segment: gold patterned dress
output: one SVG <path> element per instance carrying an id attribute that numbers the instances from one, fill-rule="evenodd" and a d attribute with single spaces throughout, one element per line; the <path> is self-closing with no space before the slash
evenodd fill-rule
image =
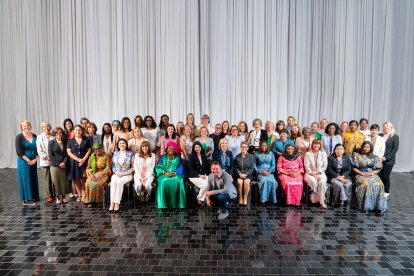
<path id="1" fill-rule="evenodd" d="M 347 131 L 345 135 L 343 137 L 343 141 L 346 155 L 351 156 L 352 156 L 353 152 L 359 152 L 363 142 L 365 141 L 365 136 L 361 132 L 357 131 L 353 133 L 351 131 Z"/>
<path id="2" fill-rule="evenodd" d="M 85 185 L 85 191 L 83 199 L 83 203 L 101 203 L 103 200 L 103 191 L 105 183 L 107 183 L 112 172 L 111 167 L 111 158 L 104 154 L 98 157 L 94 154 L 92 154 L 88 161 L 86 172 L 87 178 Z M 97 181 L 94 181 L 91 176 L 94 175 L 97 179 Z"/>

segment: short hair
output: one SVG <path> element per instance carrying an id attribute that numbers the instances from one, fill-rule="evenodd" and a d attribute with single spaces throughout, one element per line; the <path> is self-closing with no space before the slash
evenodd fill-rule
<path id="1" fill-rule="evenodd" d="M 289 133 L 287 129 L 285 127 L 283 130 L 282 128 L 279 132 L 279 134 L 286 133 L 284 134 L 289 135 Z"/>
<path id="2" fill-rule="evenodd" d="M 84 117 L 83 116 L 80 120 L 80 124 L 82 124 L 82 121 L 86 120 L 88 124 L 90 122 L 88 118 Z"/>
<path id="3" fill-rule="evenodd" d="M 254 124 L 258 121 L 260 123 L 260 127 L 262 127 L 262 120 L 258 118 L 257 118 L 253 120 L 252 126 L 254 127 Z"/>
<path id="4" fill-rule="evenodd" d="M 360 125 L 364 120 L 368 125 L 368 119 L 364 118 L 361 118 L 359 122 Z"/>
<path id="5" fill-rule="evenodd" d="M 290 118 L 293 119 L 296 123 L 296 119 L 291 115 L 287 117 L 287 122 Z"/>
<path id="6" fill-rule="evenodd" d="M 89 122 L 87 126 L 87 132 L 88 130 L 91 126 L 94 130 L 94 134 L 96 134 L 97 130 L 97 127 L 95 123 L 91 122 Z"/>
<path id="7" fill-rule="evenodd" d="M 169 124 L 166 129 L 165 136 L 165 138 L 169 138 L 168 131 L 166 130 L 170 127 L 174 128 L 173 129 L 172 139 L 175 139 L 177 135 L 176 133 L 176 129 L 174 125 L 175 124 Z"/>
<path id="8" fill-rule="evenodd" d="M 58 132 L 62 132 L 60 133 L 64 134 L 64 129 L 58 126 L 59 127 L 55 127 L 52 131 L 51 134 L 54 138 Z"/>
<path id="9" fill-rule="evenodd" d="M 364 141 L 361 146 L 360 150 L 359 151 L 360 154 L 364 154 L 364 153 L 363 149 L 366 144 L 368 144 L 370 147 L 370 151 L 368 152 L 368 156 L 371 156 L 373 152 L 374 148 L 372 143 L 369 141 Z"/>
<path id="10" fill-rule="evenodd" d="M 303 134 L 307 131 L 311 132 L 311 128 L 310 128 L 306 126 L 304 128 L 303 126 L 301 133 L 302 131 L 302 135 L 305 135 Z"/>
<path id="11" fill-rule="evenodd" d="M 148 148 L 148 154 L 151 155 L 151 146 L 149 142 L 147 141 L 142 141 L 138 150 L 138 156 L 143 158 L 144 156 L 142 149 L 145 146 L 149 147 Z"/>
<path id="12" fill-rule="evenodd" d="M 265 152 L 264 153 L 268 154 L 270 150 L 268 144 L 268 142 L 264 140 L 262 140 L 259 144 L 259 148 L 258 152 L 261 153 L 263 153 L 261 147 L 264 142 L 267 146 L 267 148 Z"/>
<path id="13" fill-rule="evenodd" d="M 228 144 L 229 143 L 228 139 L 224 138 L 220 139 L 218 146 L 218 147 L 221 151 L 221 148 L 223 143 L 227 143 Z"/>
<path id="14" fill-rule="evenodd" d="M 157 125 L 153 117 L 149 115 L 145 116 L 145 117 L 143 121 L 143 125 L 144 123 L 143 127 L 146 127 L 146 121 L 149 119 L 153 120 L 152 121 L 151 127 L 154 129 L 158 126 Z"/>
<path id="15" fill-rule="evenodd" d="M 333 151 L 332 155 L 336 157 L 337 157 L 335 152 L 338 147 L 340 147 L 344 148 L 343 144 L 341 143 L 339 143 L 335 145 Z M 344 155 L 347 155 L 345 153 L 344 151 Z"/>
<path id="16" fill-rule="evenodd" d="M 23 131 L 22 125 L 23 127 L 23 125 L 27 125 L 31 128 L 29 129 L 32 129 L 32 125 L 30 121 L 26 119 L 22 121 L 21 120 L 20 127 L 19 125 L 21 131 Z"/>
<path id="17" fill-rule="evenodd" d="M 319 123 L 317 122 L 312 122 L 311 125 L 311 127 L 316 124 L 319 129 Z"/>
<path id="18" fill-rule="evenodd" d="M 332 122 L 328 124 L 325 130 L 325 133 L 328 134 L 329 134 L 328 131 L 331 126 L 334 126 L 335 128 L 334 135 L 339 135 L 340 127 L 338 126 L 339 125 L 333 122 Z"/>
<path id="19" fill-rule="evenodd" d="M 217 161 L 212 161 L 211 163 L 211 167 L 215 165 L 217 165 L 221 167 L 221 164 Z"/>
<path id="20" fill-rule="evenodd" d="M 265 122 L 265 126 L 269 124 L 271 124 L 272 128 L 273 129 L 274 129 L 274 125 L 272 121 L 269 120 Z"/>
<path id="21" fill-rule="evenodd" d="M 129 117 L 123 117 L 121 121 L 120 127 L 121 131 L 125 132 L 126 131 L 130 132 L 132 131 L 131 120 L 130 121 Z M 129 122 L 129 128 L 127 129 L 124 128 L 124 122 L 127 121 Z"/>
<path id="22" fill-rule="evenodd" d="M 125 140 L 127 139 L 121 138 L 117 141 L 116 146 L 116 150 L 120 151 L 118 150 L 120 150 L 119 148 L 119 144 L 122 140 L 123 141 L 126 143 L 126 147 L 128 147 L 128 142 Z"/>
<path id="23" fill-rule="evenodd" d="M 351 120 L 348 125 L 350 126 L 351 124 L 355 123 L 357 126 L 358 128 L 359 124 L 358 121 L 354 120 Z"/>
<path id="24" fill-rule="evenodd" d="M 323 118 L 320 120 L 320 124 L 322 121 L 325 121 L 329 123 L 328 119 L 327 118 Z"/>
<path id="25" fill-rule="evenodd" d="M 317 139 L 315 139 L 312 141 L 311 148 L 312 149 L 314 148 L 312 147 L 316 144 L 319 144 L 320 147 L 319 150 L 322 150 L 322 145 L 321 140 Z"/>
<path id="26" fill-rule="evenodd" d="M 41 130 L 43 130 L 43 127 L 48 126 L 50 130 L 52 128 L 50 123 L 45 121 L 46 122 L 42 122 L 41 125 Z"/>
<path id="27" fill-rule="evenodd" d="M 112 127 L 116 122 L 120 128 L 121 125 L 121 122 L 118 120 L 113 120 L 112 123 Z"/>
<path id="28" fill-rule="evenodd" d="M 249 145 L 247 141 L 242 141 L 240 144 L 240 149 L 243 145 L 247 145 L 245 146 L 249 147 Z"/>
<path id="29" fill-rule="evenodd" d="M 370 126 L 370 130 L 375 129 L 379 130 L 380 128 L 378 124 L 373 124 Z"/>

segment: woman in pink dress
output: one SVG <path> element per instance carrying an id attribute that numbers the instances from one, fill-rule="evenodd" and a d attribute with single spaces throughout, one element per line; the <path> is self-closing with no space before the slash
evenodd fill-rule
<path id="1" fill-rule="evenodd" d="M 286 205 L 300 205 L 303 187 L 303 178 L 304 168 L 302 159 L 298 153 L 293 145 L 287 145 L 284 153 L 278 160 L 277 166 L 277 170 L 279 174 L 279 178 L 283 189 L 286 196 Z"/>

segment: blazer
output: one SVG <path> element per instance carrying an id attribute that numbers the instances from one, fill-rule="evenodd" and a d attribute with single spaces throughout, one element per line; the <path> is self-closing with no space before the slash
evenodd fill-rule
<path id="1" fill-rule="evenodd" d="M 324 135 L 326 136 L 322 136 L 321 141 L 322 139 L 322 150 L 327 154 L 325 155 L 330 156 L 333 152 L 336 144 L 343 144 L 342 137 L 339 135 L 333 135 L 332 138 L 332 150 L 329 150 L 330 139 L 329 135 Z"/>
<path id="2" fill-rule="evenodd" d="M 385 149 L 384 156 L 386 159 L 383 163 L 387 165 L 394 165 L 396 162 L 396 154 L 398 150 L 399 146 L 399 136 L 397 135 L 393 135 L 392 137 L 388 137 L 388 138 L 385 142 Z M 382 137 L 383 137 L 383 134 L 378 134 Z"/>
<path id="3" fill-rule="evenodd" d="M 134 160 L 134 153 L 129 151 L 126 151 L 126 155 L 124 160 L 122 164 L 119 164 L 118 161 L 120 154 L 120 150 L 116 151 L 115 152 L 112 159 L 112 170 L 114 174 L 117 172 L 122 172 L 126 175 L 132 174 L 134 170 L 133 164 Z"/>
<path id="4" fill-rule="evenodd" d="M 270 150 L 274 153 L 276 160 L 278 159 L 279 155 L 277 155 L 277 152 L 282 152 L 283 154 L 287 145 L 295 145 L 295 143 L 292 139 L 288 138 L 287 138 L 285 143 L 283 145 L 283 143 L 280 139 L 276 140 L 272 149 Z"/>
<path id="5" fill-rule="evenodd" d="M 261 129 L 260 134 L 260 142 L 262 141 L 266 141 L 266 142 L 268 141 L 268 137 L 267 132 L 266 130 Z M 250 145 L 248 146 L 254 146 L 254 142 L 255 132 L 256 131 L 252 130 L 250 132 L 248 144 Z"/>
<path id="6" fill-rule="evenodd" d="M 246 174 L 249 177 L 253 174 L 254 170 L 254 156 L 249 153 L 246 154 L 245 158 L 242 158 L 242 154 L 240 152 L 235 158 L 234 163 L 234 167 L 237 174 L 238 175 L 240 175 L 242 173 Z"/>
<path id="7" fill-rule="evenodd" d="M 42 134 L 38 135 L 37 139 L 36 140 L 37 152 L 39 156 L 39 163 L 40 167 L 48 167 L 50 166 L 50 162 L 49 159 L 44 160 L 43 158 L 45 157 L 49 157 L 48 150 L 48 142 L 54 138 L 50 136 L 49 140 L 43 132 Z"/>
<path id="8" fill-rule="evenodd" d="M 317 164 L 315 164 L 315 161 L 313 152 L 308 152 L 305 154 L 304 163 L 305 169 L 308 174 L 312 171 L 316 171 L 317 170 L 323 174 L 325 174 L 325 172 L 327 168 L 328 163 L 326 153 L 322 151 L 319 151 L 317 160 Z"/>
<path id="9" fill-rule="evenodd" d="M 212 191 L 212 195 L 215 195 L 227 193 L 230 197 L 230 199 L 233 199 L 237 197 L 237 192 L 235 187 L 231 181 L 230 176 L 227 172 L 221 172 L 219 176 L 216 179 L 212 173 L 208 176 L 207 191 Z"/>
<path id="10" fill-rule="evenodd" d="M 232 175 L 233 173 L 234 165 L 234 161 L 232 152 L 229 150 L 226 151 L 226 160 L 224 160 L 224 164 L 222 163 L 224 155 L 222 151 L 220 150 L 214 152 L 212 158 L 213 161 L 216 161 L 220 163 L 223 170 L 227 172 L 228 174 Z"/>
<path id="11" fill-rule="evenodd" d="M 330 182 L 332 178 L 336 178 L 341 175 L 337 174 L 337 169 L 338 161 L 335 155 L 331 155 L 328 159 L 328 165 L 326 173 L 327 171 L 328 182 Z M 343 155 L 342 160 L 342 175 L 347 179 L 351 180 L 350 173 L 351 175 L 352 169 L 352 163 L 350 157 L 346 155 Z"/>
<path id="12" fill-rule="evenodd" d="M 63 141 L 62 140 L 63 145 L 63 149 L 62 151 L 58 143 L 54 138 L 53 140 L 49 141 L 48 146 L 48 150 L 49 156 L 50 166 L 55 167 L 59 167 L 60 163 L 65 163 L 65 166 L 68 166 L 68 157 L 66 147 L 67 142 Z"/>
<path id="13" fill-rule="evenodd" d="M 197 178 L 199 174 L 200 175 L 208 175 L 210 172 L 209 162 L 205 154 L 201 154 L 202 163 L 200 163 L 200 161 L 197 155 L 198 154 L 190 154 L 189 157 L 188 161 L 189 173 L 189 177 L 192 178 Z"/>
<path id="14" fill-rule="evenodd" d="M 381 159 L 384 155 L 386 146 L 385 143 L 385 139 L 382 137 L 378 135 L 376 139 L 376 141 L 374 147 L 373 154 L 378 156 Z M 366 136 L 366 141 L 368 141 L 372 142 L 371 134 Z"/>
<path id="15" fill-rule="evenodd" d="M 90 143 L 92 147 L 95 143 L 97 143 L 101 144 L 102 142 L 102 136 L 98 134 L 94 134 L 93 136 L 88 136 L 88 138 L 90 142 Z"/>
<path id="16" fill-rule="evenodd" d="M 134 168 L 135 172 L 134 176 L 136 180 L 141 180 L 142 178 L 142 176 L 141 176 L 144 158 L 140 157 L 137 153 L 135 156 L 134 164 Z M 147 158 L 146 163 L 147 167 L 146 171 L 146 175 L 145 178 L 148 179 L 154 174 L 154 169 L 156 164 L 155 155 L 156 154 L 152 153 L 150 158 Z"/>

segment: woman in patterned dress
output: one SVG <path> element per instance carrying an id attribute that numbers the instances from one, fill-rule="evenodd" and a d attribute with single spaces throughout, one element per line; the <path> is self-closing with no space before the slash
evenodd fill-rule
<path id="1" fill-rule="evenodd" d="M 258 186 L 259 186 L 260 200 L 262 204 L 270 201 L 277 204 L 276 191 L 278 184 L 274 177 L 273 173 L 275 172 L 275 158 L 273 153 L 269 152 L 268 141 L 261 141 L 258 152 L 255 153 L 254 158 L 254 168 L 257 173 L 257 177 L 259 181 Z"/>

